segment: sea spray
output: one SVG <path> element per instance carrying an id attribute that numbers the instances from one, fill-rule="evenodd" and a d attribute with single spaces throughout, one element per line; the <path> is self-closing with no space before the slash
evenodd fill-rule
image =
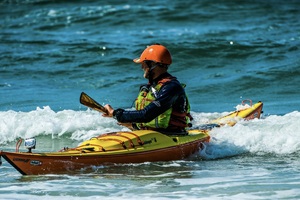
<path id="1" fill-rule="evenodd" d="M 211 142 L 205 145 L 205 149 L 200 152 L 201 155 L 208 159 L 212 159 L 223 158 L 248 153 L 260 155 L 263 154 L 272 154 L 283 155 L 296 153 L 300 151 L 300 140 L 299 136 L 300 130 L 299 124 L 300 112 L 295 111 L 282 116 L 274 115 L 268 116 L 262 119 L 256 119 L 249 121 L 241 121 L 232 127 L 228 126 L 213 129 L 210 133 L 211 137 Z"/>
<path id="2" fill-rule="evenodd" d="M 81 111 L 65 110 L 56 112 L 52 110 L 49 106 L 46 106 L 29 112 L 17 112 L 12 110 L 4 112 L 0 112 L 0 144 L 3 144 L 14 141 L 18 138 L 27 138 L 45 135 L 51 135 L 52 138 L 60 137 L 66 134 L 71 134 L 71 138 L 75 140 L 82 140 L 87 139 L 92 136 L 98 135 L 105 132 L 115 130 L 119 126 L 114 124 L 112 119 L 103 118 L 99 112 L 93 111 L 89 109 L 85 111 Z"/>

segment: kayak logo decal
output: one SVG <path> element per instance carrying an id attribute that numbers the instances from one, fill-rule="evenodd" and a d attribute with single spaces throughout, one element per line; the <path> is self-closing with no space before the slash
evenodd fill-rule
<path id="1" fill-rule="evenodd" d="M 13 158 L 13 161 L 17 162 L 21 162 L 28 163 L 30 161 L 30 166 L 31 165 L 35 166 L 39 166 L 42 165 L 42 162 L 37 160 L 31 160 L 31 162 L 30 159 L 18 158 Z"/>
<path id="2" fill-rule="evenodd" d="M 13 161 L 20 162 L 22 162 L 27 163 L 30 159 L 17 158 L 13 158 Z"/>
<path id="3" fill-rule="evenodd" d="M 30 164 L 34 166 L 38 166 L 42 165 L 42 162 L 37 160 L 34 160 L 30 161 Z"/>

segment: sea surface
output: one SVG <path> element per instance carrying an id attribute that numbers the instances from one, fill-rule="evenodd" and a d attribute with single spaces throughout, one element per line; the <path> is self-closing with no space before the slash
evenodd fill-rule
<path id="1" fill-rule="evenodd" d="M 103 105 L 109 103 L 115 108 L 131 108 L 141 84 L 146 83 L 140 66 L 132 62 L 149 45 L 156 43 L 164 44 L 171 52 L 174 60 L 168 71 L 186 84 L 195 127 L 235 110 L 244 99 L 251 99 L 254 103 L 260 101 L 264 103 L 262 118 L 249 121 L 242 121 L 233 127 L 214 128 L 211 132 L 211 142 L 206 144 L 204 149 L 189 159 L 180 161 L 103 166 L 97 166 L 93 172 L 65 175 L 23 176 L 3 159 L 0 168 L 0 199 L 205 199 L 300 199 L 300 193 L 300 54 L 300 0 L 238 0 L 234 1 L 210 0 L 122 1 L 118 0 L 104 1 L 89 0 L 81 1 L 43 0 L 0 0 L 0 150 L 15 151 L 16 141 L 20 138 L 36 137 L 38 146 L 34 151 L 57 151 L 67 146 L 74 147 L 87 139 L 108 132 L 126 130 L 112 119 L 104 118 L 96 111 L 91 110 L 79 103 L 80 92 L 84 91 Z M 21 151 L 26 151 L 22 144 Z"/>

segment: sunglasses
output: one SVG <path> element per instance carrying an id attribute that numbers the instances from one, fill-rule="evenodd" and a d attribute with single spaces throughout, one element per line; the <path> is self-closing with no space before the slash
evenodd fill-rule
<path id="1" fill-rule="evenodd" d="M 146 60 L 147 61 L 143 61 L 142 63 L 142 67 L 143 69 L 146 68 L 152 68 L 155 64 L 155 62 Z"/>

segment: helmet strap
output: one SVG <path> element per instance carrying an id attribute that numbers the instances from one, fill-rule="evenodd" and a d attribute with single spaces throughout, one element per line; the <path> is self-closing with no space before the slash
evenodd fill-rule
<path id="1" fill-rule="evenodd" d="M 152 85 L 153 81 L 153 77 L 154 75 L 153 70 L 157 67 L 157 63 L 153 62 L 152 62 L 148 65 L 149 67 L 149 81 Z"/>
<path id="2" fill-rule="evenodd" d="M 150 67 L 152 68 L 149 69 L 150 72 L 154 71 L 152 70 L 155 69 L 157 66 L 158 65 L 154 65 Z"/>

